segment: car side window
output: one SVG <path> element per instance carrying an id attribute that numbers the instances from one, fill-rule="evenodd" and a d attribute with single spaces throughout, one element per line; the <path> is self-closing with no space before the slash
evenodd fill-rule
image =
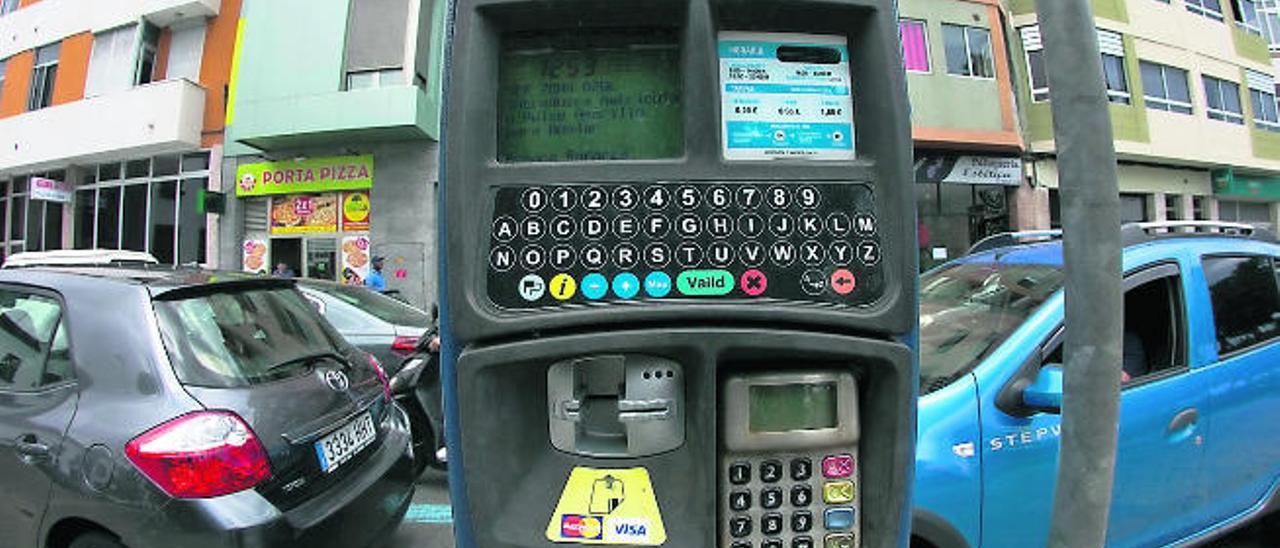
<path id="1" fill-rule="evenodd" d="M 341 332 L 354 332 L 361 331 L 361 327 L 368 327 L 370 320 L 368 317 L 362 317 L 362 313 L 350 306 L 340 302 L 335 302 L 326 306 L 323 314 L 326 320 Z"/>
<path id="2" fill-rule="evenodd" d="M 1122 343 L 1122 384 L 1128 384 L 1140 382 L 1186 366 L 1186 332 L 1185 309 L 1180 276 L 1173 265 L 1160 265 L 1154 269 L 1130 275 L 1127 280 L 1124 301 L 1124 329 Z M 1042 365 L 1051 363 L 1064 364 L 1062 337 L 1057 335 L 1042 359 Z"/>
<path id="3" fill-rule="evenodd" d="M 0 290 L 0 389 L 20 391 L 32 390 L 71 379 L 70 350 L 60 303 L 53 297 L 5 288 Z"/>
<path id="4" fill-rule="evenodd" d="M 1276 269 L 1273 258 L 1261 256 L 1214 256 L 1203 258 L 1203 267 L 1210 294 L 1214 315 L 1218 352 L 1222 356 L 1249 348 L 1280 336 L 1280 292 L 1277 288 Z"/>

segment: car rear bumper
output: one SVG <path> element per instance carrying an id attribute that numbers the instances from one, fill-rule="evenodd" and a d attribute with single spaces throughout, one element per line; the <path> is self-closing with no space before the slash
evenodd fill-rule
<path id="1" fill-rule="evenodd" d="M 403 410 L 395 406 L 393 424 L 377 453 L 364 463 L 365 470 L 334 485 L 322 494 L 283 513 L 254 490 L 212 499 L 172 501 L 131 534 L 122 535 L 125 543 L 132 548 L 165 547 L 257 547 L 353 548 L 380 546 L 397 528 L 412 502 L 415 481 L 408 419 Z"/>

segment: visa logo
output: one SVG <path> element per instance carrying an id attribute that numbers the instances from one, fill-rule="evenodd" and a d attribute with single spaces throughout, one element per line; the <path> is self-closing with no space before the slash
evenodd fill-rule
<path id="1" fill-rule="evenodd" d="M 605 536 L 605 542 L 629 543 L 634 544 L 645 543 L 649 541 L 651 532 L 650 521 L 644 518 L 608 518 Z"/>
<path id="2" fill-rule="evenodd" d="M 617 524 L 614 528 L 615 534 L 625 536 L 643 536 L 647 534 L 647 529 L 644 525 L 630 524 Z"/>

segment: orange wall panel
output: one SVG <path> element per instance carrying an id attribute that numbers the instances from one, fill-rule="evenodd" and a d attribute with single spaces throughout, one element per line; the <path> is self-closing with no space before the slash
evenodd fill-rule
<path id="1" fill-rule="evenodd" d="M 164 28 L 159 38 L 157 48 L 153 80 L 156 81 L 162 81 L 166 79 L 167 75 L 167 64 L 172 42 L 172 30 L 169 28 Z"/>
<path id="2" fill-rule="evenodd" d="M 19 4 L 19 8 L 28 6 L 38 2 L 39 0 L 20 0 Z"/>
<path id="3" fill-rule="evenodd" d="M 222 0 L 220 12 L 218 16 L 211 20 L 207 29 L 200 72 L 200 83 L 206 90 L 207 96 L 204 117 L 204 131 L 203 146 L 223 143 L 225 125 L 227 90 L 239 19 L 241 10 L 242 0 Z"/>
<path id="4" fill-rule="evenodd" d="M 0 96 L 0 118 L 16 115 L 25 112 L 29 89 L 32 69 L 34 65 L 34 50 L 28 50 L 10 57 L 7 61 L 3 92 Z"/>
<path id="5" fill-rule="evenodd" d="M 93 35 L 87 32 L 65 38 L 61 44 L 57 72 L 52 99 L 52 104 L 57 105 L 83 99 L 87 78 L 87 74 L 93 42 Z"/>

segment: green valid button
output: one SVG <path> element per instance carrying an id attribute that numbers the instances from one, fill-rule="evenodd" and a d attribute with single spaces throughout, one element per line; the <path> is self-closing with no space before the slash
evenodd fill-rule
<path id="1" fill-rule="evenodd" d="M 680 273 L 676 281 L 677 289 L 685 296 L 721 296 L 730 293 L 734 286 L 734 276 L 726 270 L 692 270 Z"/>

